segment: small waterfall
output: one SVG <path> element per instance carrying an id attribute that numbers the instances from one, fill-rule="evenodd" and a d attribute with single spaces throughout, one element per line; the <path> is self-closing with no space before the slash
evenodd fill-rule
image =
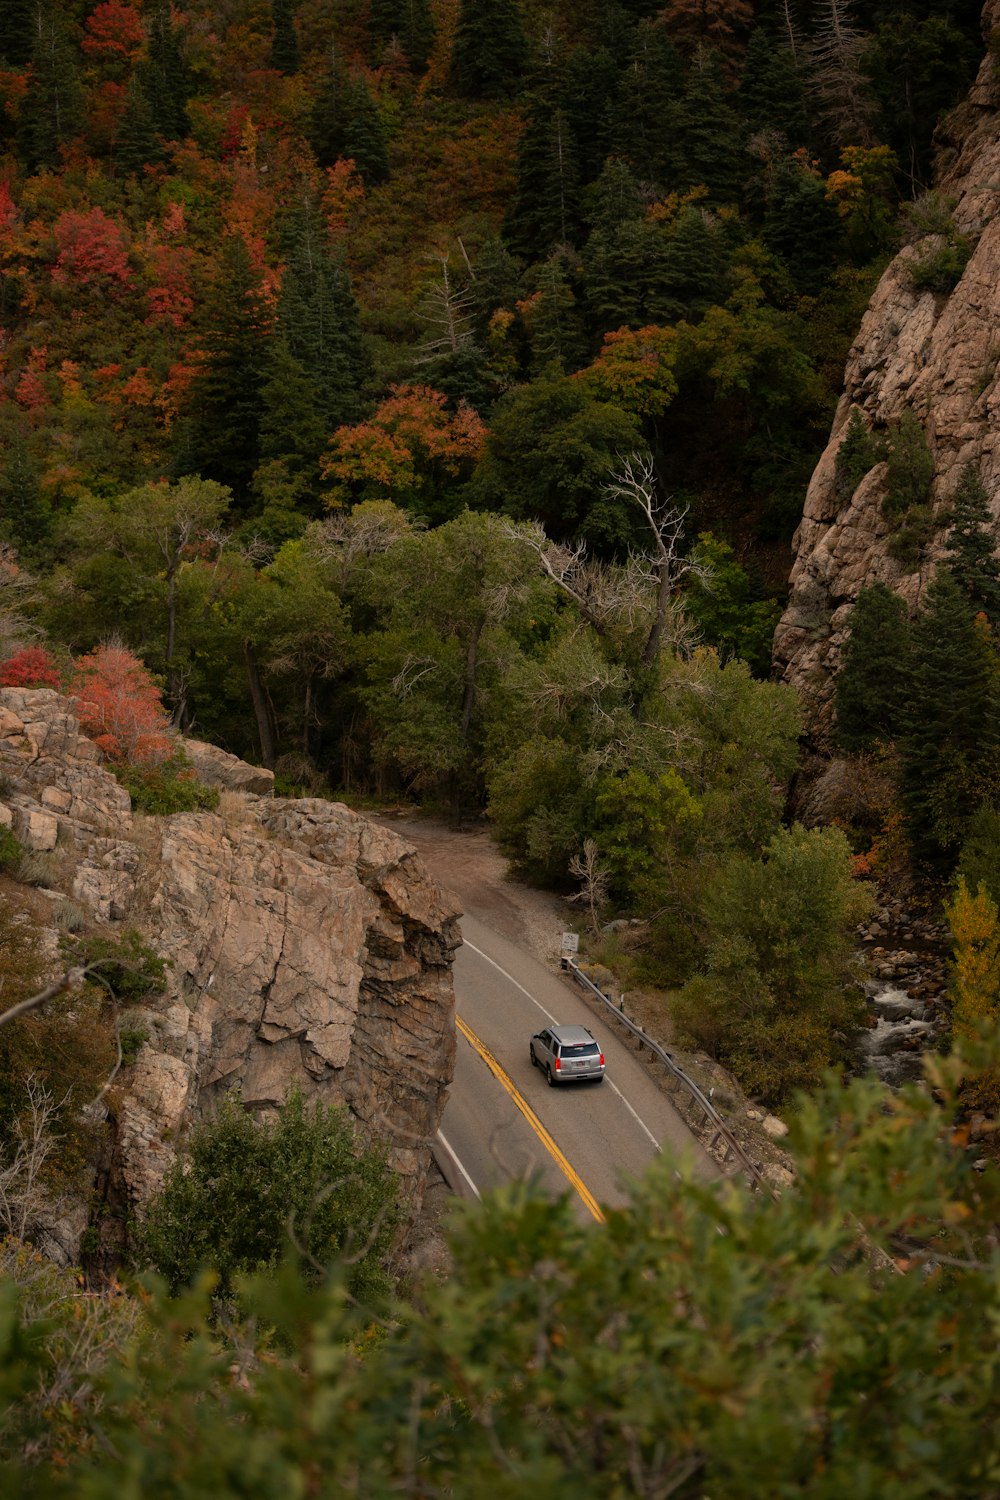
<path id="1" fill-rule="evenodd" d="M 892 1087 L 921 1077 L 924 1053 L 933 1047 L 940 1030 L 938 1021 L 927 1018 L 936 1013 L 922 1001 L 911 998 L 906 992 L 890 984 L 872 982 L 869 986 L 869 1007 L 875 1018 L 875 1025 L 859 1034 L 858 1050 L 866 1065 Z"/>

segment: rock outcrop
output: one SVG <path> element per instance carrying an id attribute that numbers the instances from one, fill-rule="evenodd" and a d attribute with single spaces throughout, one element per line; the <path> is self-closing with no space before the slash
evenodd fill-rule
<path id="1" fill-rule="evenodd" d="M 951 115 L 938 134 L 938 190 L 943 201 L 952 202 L 955 227 L 973 248 L 960 280 L 948 296 L 915 287 L 911 270 L 944 244 L 941 234 L 928 235 L 905 247 L 883 274 L 849 354 L 843 390 L 827 447 L 812 477 L 796 537 L 789 601 L 775 638 L 775 670 L 805 697 L 816 742 L 822 746 L 831 726 L 833 682 L 857 592 L 880 580 L 905 597 L 914 610 L 943 552 L 947 523 L 945 513 L 964 463 L 972 461 L 983 479 L 1000 532 L 1000 212 L 1000 65 L 989 54 L 965 103 Z M 836 455 L 852 410 L 857 408 L 869 430 L 883 433 L 909 409 L 922 423 L 934 461 L 932 495 L 938 530 L 914 572 L 888 555 L 890 525 L 882 513 L 887 465 L 878 463 L 846 500 L 836 492 Z M 1000 0 L 987 0 L 982 16 L 985 36 L 1000 25 Z"/>
<path id="2" fill-rule="evenodd" d="M 248 1106 L 267 1110 L 294 1088 L 325 1102 L 347 1104 L 366 1134 L 387 1142 L 392 1162 L 418 1200 L 451 1074 L 455 1049 L 451 957 L 460 940 L 456 913 L 429 880 L 415 852 L 403 840 L 336 803 L 227 793 L 217 813 L 139 816 L 57 692 L 2 689 L 0 696 L 0 819 L 44 862 L 45 882 L 83 908 L 98 926 L 137 926 L 169 964 L 167 992 L 134 1016 L 148 1035 L 133 1063 L 116 1079 L 115 1154 L 124 1193 L 139 1201 L 159 1184 L 189 1123 L 211 1111 L 220 1093 L 238 1085 Z M 248 785 L 255 769 L 224 764 L 228 786 Z"/>

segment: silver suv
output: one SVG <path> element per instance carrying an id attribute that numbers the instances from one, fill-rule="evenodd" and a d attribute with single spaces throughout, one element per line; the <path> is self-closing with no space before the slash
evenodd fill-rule
<path id="1" fill-rule="evenodd" d="M 587 1028 L 577 1025 L 552 1025 L 531 1037 L 529 1048 L 531 1064 L 542 1069 L 550 1086 L 555 1087 L 558 1083 L 591 1079 L 599 1081 L 603 1078 L 605 1067 L 604 1055 L 592 1034 Z"/>

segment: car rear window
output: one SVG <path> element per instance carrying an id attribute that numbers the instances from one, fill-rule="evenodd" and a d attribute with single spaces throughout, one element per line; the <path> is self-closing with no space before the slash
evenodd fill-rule
<path id="1" fill-rule="evenodd" d="M 564 1057 L 572 1057 L 599 1056 L 599 1049 L 596 1043 L 589 1043 L 567 1044 L 563 1043 L 560 1048 L 560 1055 Z"/>

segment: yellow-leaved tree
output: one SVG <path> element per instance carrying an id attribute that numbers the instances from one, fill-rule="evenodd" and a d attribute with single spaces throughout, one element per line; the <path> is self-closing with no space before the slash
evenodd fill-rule
<path id="1" fill-rule="evenodd" d="M 1000 1015 L 1000 918 L 996 904 L 983 885 L 979 883 L 975 896 L 971 893 L 964 878 L 960 876 L 953 901 L 945 908 L 954 944 L 953 968 L 949 990 L 953 1007 L 952 1016 L 953 1032 L 957 1037 L 974 1038 L 980 1035 L 984 1022 L 997 1020 Z M 966 1081 L 962 1097 L 970 1104 L 994 1114 L 1000 1111 L 1000 1069 L 993 1067 Z"/>

